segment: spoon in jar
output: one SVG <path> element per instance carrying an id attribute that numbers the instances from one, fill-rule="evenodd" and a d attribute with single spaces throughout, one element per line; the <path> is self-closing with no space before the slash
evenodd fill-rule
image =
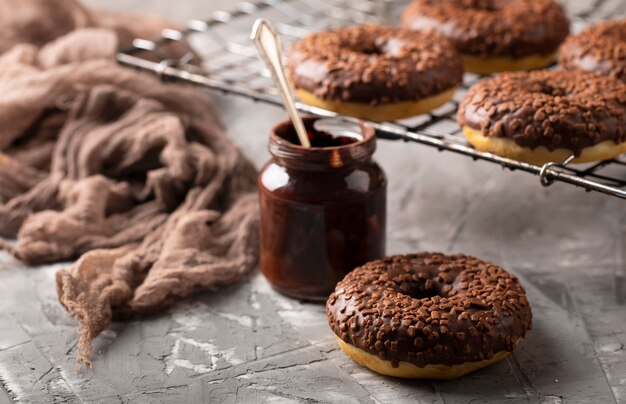
<path id="1" fill-rule="evenodd" d="M 279 36 L 273 26 L 265 19 L 260 18 L 255 21 L 252 31 L 251 36 L 263 60 L 269 69 L 283 101 L 285 107 L 293 124 L 302 147 L 309 148 L 311 145 L 302 119 L 297 110 L 290 84 L 287 80 L 282 60 L 282 50 Z"/>

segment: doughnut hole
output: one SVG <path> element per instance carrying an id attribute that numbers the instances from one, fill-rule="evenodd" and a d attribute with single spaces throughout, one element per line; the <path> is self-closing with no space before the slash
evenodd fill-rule
<path id="1" fill-rule="evenodd" d="M 401 271 L 395 270 L 390 270 L 388 275 L 393 284 L 391 288 L 397 292 L 418 300 L 427 299 L 437 296 L 442 297 L 450 297 L 450 292 L 452 289 L 452 285 L 456 277 L 438 271 L 433 267 L 425 267 L 417 269 L 412 268 L 407 271 L 406 269 Z"/>
<path id="2" fill-rule="evenodd" d="M 343 47 L 358 55 L 377 56 L 387 55 L 388 56 L 401 56 L 402 50 L 406 43 L 406 42 L 400 39 L 388 38 L 390 39 L 377 39 L 372 41 L 365 40 L 361 40 L 358 38 L 351 38 L 351 40 L 342 44 Z"/>
<path id="3" fill-rule="evenodd" d="M 460 5 L 462 8 L 469 9 L 492 12 L 500 9 L 499 4 L 498 6 L 499 1 L 495 0 L 460 0 Z"/>
<path id="4" fill-rule="evenodd" d="M 381 55 L 386 53 L 382 47 L 381 48 L 380 44 L 376 43 L 368 42 L 370 43 L 365 43 L 361 44 L 360 48 L 351 47 L 356 53 L 360 53 L 368 55 Z"/>
<path id="5" fill-rule="evenodd" d="M 529 83 L 529 91 L 533 93 L 543 94 L 554 97 L 557 96 L 563 96 L 567 95 L 568 91 L 561 87 L 552 85 L 545 81 L 537 81 L 535 82 Z"/>
<path id="6" fill-rule="evenodd" d="M 435 296 L 439 296 L 444 297 L 442 293 L 442 288 L 433 287 L 429 288 L 426 288 L 428 281 L 423 282 L 419 282 L 414 284 L 409 284 L 401 285 L 398 291 L 401 293 L 411 297 L 411 298 L 420 300 L 423 299 L 429 299 Z"/>

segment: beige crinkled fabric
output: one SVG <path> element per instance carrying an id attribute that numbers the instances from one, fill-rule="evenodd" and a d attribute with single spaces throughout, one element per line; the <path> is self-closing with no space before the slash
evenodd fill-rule
<path id="1" fill-rule="evenodd" d="M 114 318 L 157 311 L 198 290 L 205 290 L 240 280 L 256 266 L 258 255 L 258 207 L 255 189 L 255 169 L 225 135 L 212 103 L 198 90 L 180 85 L 165 85 L 150 75 L 120 67 L 113 60 L 122 32 L 132 32 L 132 28 L 104 28 L 89 11 L 71 0 L 0 0 L 0 21 L 11 22 L 2 9 L 10 7 L 22 26 L 13 21 L 5 34 L 0 33 L 0 133 L 0 235 L 17 240 L 13 247 L 0 240 L 0 245 L 25 262 L 35 264 L 77 259 L 76 263 L 56 274 L 59 300 L 80 324 L 79 358 L 89 364 L 92 341 Z M 51 12 L 55 8 L 50 24 L 31 32 L 27 22 Z"/>

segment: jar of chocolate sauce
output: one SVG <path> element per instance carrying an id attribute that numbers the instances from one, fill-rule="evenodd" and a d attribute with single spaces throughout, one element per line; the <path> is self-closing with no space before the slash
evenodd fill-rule
<path id="1" fill-rule="evenodd" d="M 312 148 L 300 147 L 296 132 L 291 122 L 285 121 L 274 127 L 270 135 L 269 150 L 272 158 L 263 168 L 258 179 L 261 208 L 261 270 L 273 287 L 286 295 L 305 300 L 325 300 L 345 274 L 368 261 L 385 257 L 386 207 L 386 178 L 384 172 L 371 158 L 377 146 L 374 130 L 363 125 L 355 133 L 335 135 L 314 130 L 314 121 L 319 118 L 309 117 L 304 120 Z"/>

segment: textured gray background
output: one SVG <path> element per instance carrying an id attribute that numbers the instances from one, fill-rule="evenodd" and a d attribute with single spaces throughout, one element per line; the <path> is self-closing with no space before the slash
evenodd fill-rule
<path id="1" fill-rule="evenodd" d="M 626 403 L 626 202 L 558 184 L 544 190 L 535 177 L 416 145 L 380 142 L 376 157 L 389 175 L 389 253 L 431 250 L 473 254 L 498 263 L 520 276 L 529 294 L 535 318 L 534 327 L 524 344 L 507 360 L 460 379 L 446 382 L 400 381 L 376 375 L 354 363 L 337 349 L 321 306 L 301 303 L 277 295 L 258 273 L 242 284 L 214 293 L 209 293 L 190 299 L 157 316 L 113 326 L 96 341 L 94 368 L 77 374 L 74 359 L 77 337 L 75 323 L 57 303 L 52 279 L 59 266 L 28 268 L 0 253 L 0 403 L 14 401 L 32 403 L 56 402 L 141 403 L 178 402 L 341 402 L 345 403 L 456 402 Z M 267 134 L 272 123 L 286 116 L 281 110 L 230 97 L 217 97 L 233 138 L 259 166 L 267 159 Z M 87 3 L 124 9 L 151 11 L 181 21 L 208 15 L 214 8 L 235 6 L 235 1 L 166 1 L 92 0 Z M 621 0 L 608 3 L 626 8 Z M 586 8 L 589 2 L 569 6 Z"/>

